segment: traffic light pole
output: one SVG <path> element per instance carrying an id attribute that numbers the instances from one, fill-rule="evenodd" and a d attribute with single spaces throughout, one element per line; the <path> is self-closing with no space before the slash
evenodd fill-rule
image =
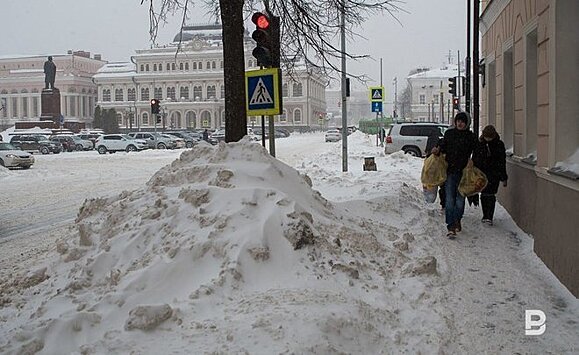
<path id="1" fill-rule="evenodd" d="M 347 126 L 347 112 L 346 83 L 346 56 L 345 21 L 345 0 L 342 0 L 341 5 L 341 24 L 340 28 L 341 34 L 341 69 L 342 73 L 341 78 L 342 110 L 342 171 L 347 173 L 348 169 L 348 165 L 347 134 L 348 127 Z"/>

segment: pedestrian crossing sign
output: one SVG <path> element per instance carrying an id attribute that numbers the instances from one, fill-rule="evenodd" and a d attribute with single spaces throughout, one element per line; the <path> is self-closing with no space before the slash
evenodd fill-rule
<path id="1" fill-rule="evenodd" d="M 381 86 L 377 87 L 370 87 L 370 101 L 373 102 L 383 102 L 384 100 L 384 88 Z"/>
<path id="2" fill-rule="evenodd" d="M 246 94 L 246 107 L 248 116 L 268 115 L 277 115 L 281 113 L 280 96 L 280 68 L 271 68 L 269 69 L 254 70 L 245 72 Z"/>

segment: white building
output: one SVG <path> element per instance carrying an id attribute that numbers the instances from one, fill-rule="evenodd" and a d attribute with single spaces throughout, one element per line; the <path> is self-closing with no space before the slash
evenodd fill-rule
<path id="1" fill-rule="evenodd" d="M 177 51 L 181 34 L 176 35 L 173 43 L 152 49 L 139 49 L 128 63 L 110 63 L 102 68 L 94 77 L 94 81 L 98 87 L 98 105 L 105 109 L 116 108 L 120 128 L 132 130 L 152 130 L 155 126 L 155 120 L 151 119 L 150 99 L 160 99 L 162 110 L 166 118 L 164 124 L 166 128 L 217 128 L 225 126 L 224 80 L 223 69 L 223 50 L 221 38 L 221 24 L 184 27 L 181 49 Z M 276 125 L 283 126 L 292 129 L 308 129 L 317 125 L 320 114 L 325 112 L 325 85 L 327 80 L 313 70 L 302 67 L 290 78 L 283 76 L 283 115 L 276 116 Z M 247 70 L 258 68 L 251 52 L 256 43 L 245 33 L 245 61 Z M 248 117 L 248 124 L 260 124 L 260 117 Z M 138 119 L 133 118 L 135 112 Z"/>
<path id="2" fill-rule="evenodd" d="M 458 76 L 458 66 L 455 64 L 449 64 L 439 69 L 424 69 L 415 74 L 411 75 L 407 77 L 408 84 L 411 92 L 411 111 L 406 118 L 415 121 L 448 122 L 448 117 L 452 116 L 452 98 L 449 92 L 449 78 Z M 464 107 L 464 96 L 461 99 L 461 107 Z M 461 67 L 461 75 L 464 76 L 464 71 Z"/>
<path id="3" fill-rule="evenodd" d="M 4 107 L 0 112 L 0 125 L 4 127 L 12 126 L 16 121 L 38 121 L 41 114 L 40 98 L 42 90 L 45 85 L 43 67 L 48 55 L 7 55 L 0 57 L 0 104 Z M 97 89 L 91 78 L 106 62 L 102 61 L 100 55 L 96 53 L 92 59 L 89 52 L 79 51 L 69 51 L 68 54 L 52 54 L 53 60 L 57 68 L 55 83 L 55 87 L 60 90 L 61 104 L 61 111 L 66 120 L 78 121 L 88 123 L 92 121 L 97 95 Z"/>

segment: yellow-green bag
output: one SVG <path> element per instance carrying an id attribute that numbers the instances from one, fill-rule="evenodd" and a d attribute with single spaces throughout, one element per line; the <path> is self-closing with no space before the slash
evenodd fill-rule
<path id="1" fill-rule="evenodd" d="M 460 194 L 464 197 L 471 196 L 481 192 L 486 186 L 488 182 L 486 175 L 479 169 L 474 166 L 472 160 L 469 160 L 468 164 L 463 170 L 461 180 L 458 189 Z"/>
<path id="2" fill-rule="evenodd" d="M 437 155 L 432 154 L 424 160 L 421 176 L 421 181 L 423 185 L 426 189 L 431 190 L 435 186 L 439 186 L 443 184 L 446 180 L 447 176 L 447 163 L 443 154 Z"/>

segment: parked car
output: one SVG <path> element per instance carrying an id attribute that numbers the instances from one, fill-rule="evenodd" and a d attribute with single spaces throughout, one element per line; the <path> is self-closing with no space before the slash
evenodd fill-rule
<path id="1" fill-rule="evenodd" d="M 178 138 L 182 138 L 185 143 L 185 147 L 187 148 L 191 148 L 192 147 L 199 142 L 200 138 L 196 138 L 184 132 L 178 131 L 169 131 L 171 132 L 166 132 L 164 133 Z"/>
<path id="2" fill-rule="evenodd" d="M 93 142 L 87 138 L 86 140 L 82 138 L 78 135 L 72 135 L 72 137 L 76 144 L 77 148 L 77 150 L 91 150 L 95 147 L 94 146 Z"/>
<path id="3" fill-rule="evenodd" d="M 92 142 L 92 149 L 94 149 L 96 140 L 102 135 L 105 133 L 99 133 L 98 131 L 94 132 L 90 131 L 92 132 L 76 134 L 83 140 L 88 140 Z"/>
<path id="4" fill-rule="evenodd" d="M 339 141 L 342 139 L 342 135 L 340 131 L 337 129 L 329 129 L 325 134 L 325 142 L 334 142 Z"/>
<path id="5" fill-rule="evenodd" d="M 29 153 L 21 150 L 9 143 L 0 141 L 0 165 L 10 169 L 16 167 L 20 167 L 24 169 L 28 169 L 35 161 L 33 156 Z"/>
<path id="6" fill-rule="evenodd" d="M 127 135 L 123 134 L 111 134 L 109 135 L 102 135 L 96 142 L 96 148 L 99 154 L 113 153 L 117 151 L 124 151 L 128 152 L 135 151 L 140 151 L 148 148 L 148 143 L 141 139 L 135 139 Z"/>
<path id="7" fill-rule="evenodd" d="M 433 136 L 443 137 L 445 130 L 449 128 L 448 124 L 428 122 L 418 122 L 416 123 L 410 122 L 404 123 L 396 123 L 391 126 L 386 137 L 385 153 L 388 154 L 401 150 L 408 154 L 419 157 L 422 157 L 426 155 L 426 148 L 428 137 Z"/>
<path id="8" fill-rule="evenodd" d="M 78 142 L 74 139 L 72 135 L 54 135 L 49 137 L 49 140 L 54 142 L 58 142 L 62 144 L 64 152 L 65 151 L 70 152 L 83 149 L 83 147 L 82 143 Z"/>
<path id="9" fill-rule="evenodd" d="M 43 154 L 47 154 L 51 153 L 57 154 L 63 151 L 63 145 L 59 142 L 53 142 L 49 140 L 46 136 L 38 135 L 15 135 L 11 137 L 10 143 L 15 147 L 24 151 L 29 152 L 35 152 L 37 151 Z"/>
<path id="10" fill-rule="evenodd" d="M 132 132 L 127 135 L 131 137 L 137 139 L 141 139 L 147 142 L 149 148 L 158 149 L 168 149 L 166 148 L 172 149 L 176 148 L 176 142 L 169 137 L 164 136 L 160 133 L 152 132 Z"/>
<path id="11" fill-rule="evenodd" d="M 211 134 L 210 133 L 210 137 L 218 141 L 225 141 L 225 129 L 219 129 L 217 130 Z"/>

